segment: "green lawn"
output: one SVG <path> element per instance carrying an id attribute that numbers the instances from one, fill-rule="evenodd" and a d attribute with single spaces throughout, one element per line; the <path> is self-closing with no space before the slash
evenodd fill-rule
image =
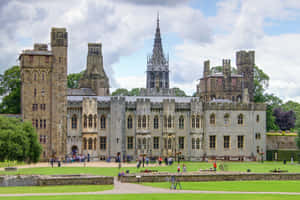
<path id="1" fill-rule="evenodd" d="M 32 193 L 59 193 L 78 192 L 91 192 L 109 190 L 113 189 L 113 185 L 68 185 L 66 186 L 38 186 L 10 187 L 0 187 L 0 194 L 13 194 Z"/>
<path id="2" fill-rule="evenodd" d="M 25 197 L 27 196 L 21 197 L 0 197 L 0 200 L 39 200 L 97 200 L 141 200 L 139 199 L 146 200 L 165 200 L 169 199 L 176 200 L 195 200 L 199 199 L 212 200 L 252 200 L 256 199 L 271 200 L 299 200 L 300 196 L 298 195 L 273 195 L 251 194 L 145 194 L 141 195 L 133 194 L 125 194 L 127 195 L 121 194 L 123 195 L 93 195 L 61 196 L 33 196 Z"/>
<path id="3" fill-rule="evenodd" d="M 300 181 L 224 181 L 220 182 L 181 182 L 182 189 L 185 190 L 192 190 L 213 191 L 232 191 L 255 192 L 300 192 L 299 188 L 300 182 Z M 158 183 L 143 183 L 143 185 L 148 186 L 166 188 L 170 188 L 170 183 L 166 182 L 162 182 Z M 300 195 L 299 198 L 300 200 Z"/>
<path id="4" fill-rule="evenodd" d="M 120 170 L 116 167 L 107 168 L 101 167 L 103 168 L 97 167 L 72 167 L 64 166 L 60 168 L 55 167 L 53 168 L 48 167 L 34 168 L 28 168 L 20 169 L 16 172 L 8 172 L 0 171 L 0 174 L 42 174 L 46 175 L 61 174 L 88 174 L 99 175 L 116 176 Z M 295 165 L 287 164 L 285 165 L 281 162 L 266 162 L 262 163 L 256 162 L 227 162 L 227 171 L 238 171 L 245 172 L 249 169 L 251 169 L 251 172 L 268 172 L 276 168 L 280 168 L 282 170 L 288 170 L 288 172 L 300 172 L 300 165 L 294 164 Z M 153 169 L 157 170 L 161 172 L 176 172 L 177 168 L 177 162 L 171 166 L 165 166 L 165 165 L 154 167 L 147 167 L 138 169 L 138 171 L 136 167 L 132 167 L 122 168 L 120 171 L 130 170 L 130 173 L 139 171 L 143 169 Z M 188 171 L 197 171 L 200 169 L 207 169 L 212 168 L 212 163 L 196 162 L 185 162 Z"/>

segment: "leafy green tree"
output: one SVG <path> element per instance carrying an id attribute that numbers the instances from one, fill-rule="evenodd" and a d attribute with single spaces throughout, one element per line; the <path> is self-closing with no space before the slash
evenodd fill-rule
<path id="1" fill-rule="evenodd" d="M 129 96 L 140 96 L 140 88 L 134 88 L 130 91 L 129 92 Z"/>
<path id="2" fill-rule="evenodd" d="M 20 161 L 34 162 L 38 162 L 42 149 L 41 145 L 38 142 L 37 134 L 35 130 L 32 126 L 30 122 L 23 122 L 19 119 L 13 118 L 9 118 L 0 116 L 0 161 L 10 160 L 11 161 L 15 160 Z"/>
<path id="3" fill-rule="evenodd" d="M 179 97 L 183 97 L 187 96 L 184 91 L 178 88 L 174 88 L 175 90 L 175 95 Z"/>
<path id="4" fill-rule="evenodd" d="M 5 71 L 4 74 L 0 74 L 0 96 L 4 96 L 1 103 L 0 104 L 0 113 L 12 114 L 16 114 L 21 112 L 20 104 L 21 100 L 21 94 L 20 96 L 21 90 L 21 86 L 20 67 L 18 66 L 13 66 Z"/>
<path id="5" fill-rule="evenodd" d="M 296 139 L 294 140 L 296 140 L 296 144 L 299 150 L 300 150 L 300 129 L 297 130 L 298 135 Z"/>
<path id="6" fill-rule="evenodd" d="M 67 78 L 67 82 L 68 88 L 78 88 L 79 86 L 79 81 L 80 79 L 83 75 L 85 71 L 83 71 L 79 73 L 73 73 L 68 75 Z"/>
<path id="7" fill-rule="evenodd" d="M 281 106 L 284 111 L 286 111 L 293 110 L 296 116 L 295 129 L 300 129 L 300 104 L 297 102 L 291 101 L 289 101 L 285 103 Z"/>
<path id="8" fill-rule="evenodd" d="M 254 102 L 262 102 L 260 103 L 266 102 L 267 99 L 265 97 L 265 92 L 268 87 L 269 83 L 269 79 L 270 79 L 268 75 L 267 74 L 262 71 L 264 70 L 257 68 L 259 67 L 255 65 L 254 68 Z"/>
<path id="9" fill-rule="evenodd" d="M 118 89 L 111 93 L 113 94 L 110 95 L 115 96 L 129 96 L 129 91 L 127 89 L 123 88 L 120 88 Z"/>

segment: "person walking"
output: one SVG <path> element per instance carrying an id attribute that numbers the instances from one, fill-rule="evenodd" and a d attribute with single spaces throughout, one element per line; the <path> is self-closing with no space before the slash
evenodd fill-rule
<path id="1" fill-rule="evenodd" d="M 180 170 L 180 165 L 178 163 L 177 172 L 179 173 L 181 169 Z"/>
<path id="2" fill-rule="evenodd" d="M 216 171 L 217 167 L 216 161 L 214 161 L 213 164 L 214 171 Z"/>

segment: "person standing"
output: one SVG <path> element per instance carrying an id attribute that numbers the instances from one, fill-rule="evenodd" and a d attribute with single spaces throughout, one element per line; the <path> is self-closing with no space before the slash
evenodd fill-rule
<path id="1" fill-rule="evenodd" d="M 178 163 L 177 172 L 179 173 L 181 169 L 180 170 L 180 165 Z"/>
<path id="2" fill-rule="evenodd" d="M 216 161 L 214 161 L 213 164 L 214 171 L 216 171 L 217 167 Z"/>

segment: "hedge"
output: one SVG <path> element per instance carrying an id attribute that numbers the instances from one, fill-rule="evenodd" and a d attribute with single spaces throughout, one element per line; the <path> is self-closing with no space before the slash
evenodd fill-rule
<path id="1" fill-rule="evenodd" d="M 277 151 L 277 160 L 281 161 L 285 160 L 290 161 L 293 156 L 293 160 L 296 161 L 300 159 L 300 150 L 267 150 L 267 160 L 270 161 L 275 160 L 275 154 Z"/>

